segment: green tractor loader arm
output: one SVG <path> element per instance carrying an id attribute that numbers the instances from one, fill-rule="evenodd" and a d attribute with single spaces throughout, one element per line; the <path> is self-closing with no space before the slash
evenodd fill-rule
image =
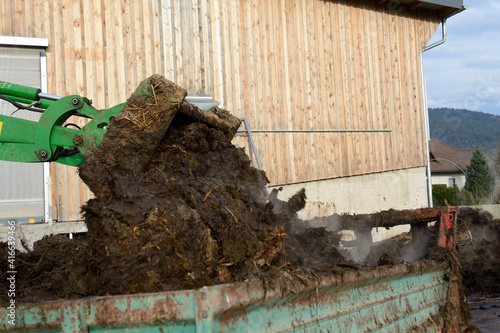
<path id="1" fill-rule="evenodd" d="M 124 107 L 126 103 L 121 104 L 108 109 L 98 110 L 93 107 L 88 99 L 77 95 L 62 97 L 41 93 L 40 89 L 0 81 L 0 98 L 9 102 L 20 108 L 43 113 L 38 122 L 26 120 L 0 114 L 0 160 L 23 162 L 45 162 L 52 161 L 76 167 L 85 161 L 84 153 L 97 147 L 106 132 L 106 128 Z M 65 127 L 66 122 L 71 116 L 83 117 L 91 120 L 81 128 L 75 125 L 75 128 Z M 140 87 L 148 86 L 143 83 Z"/>
<path id="2" fill-rule="evenodd" d="M 95 152 L 107 131 L 108 126 L 125 108 L 128 103 L 123 103 L 108 109 L 96 110 L 88 99 L 77 95 L 63 97 L 42 93 L 40 89 L 0 81 L 0 99 L 7 101 L 18 108 L 42 113 L 38 122 L 26 120 L 0 114 L 0 160 L 23 162 L 48 162 L 53 161 L 72 166 L 77 166 L 86 161 L 86 158 Z M 208 110 L 203 110 L 197 107 L 195 102 L 192 104 L 185 100 L 186 91 L 159 75 L 154 75 L 141 82 L 134 93 L 145 96 L 142 102 L 145 106 L 155 104 L 157 96 L 155 90 L 160 82 L 165 82 L 166 86 L 175 88 L 165 90 L 161 98 L 168 100 L 177 98 L 177 108 L 172 110 L 172 117 L 178 113 L 182 123 L 189 123 L 195 121 L 202 122 L 208 126 L 222 130 L 230 141 L 233 138 L 241 123 L 240 119 L 231 115 L 226 111 L 215 107 Z M 86 118 L 90 120 L 81 128 L 73 124 L 67 123 L 68 119 L 73 116 Z M 175 89 L 180 89 L 184 92 L 180 97 L 171 95 Z M 134 103 L 133 109 L 137 108 Z"/>

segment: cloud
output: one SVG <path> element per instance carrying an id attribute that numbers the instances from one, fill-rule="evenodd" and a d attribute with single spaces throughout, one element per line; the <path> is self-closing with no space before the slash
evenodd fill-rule
<path id="1" fill-rule="evenodd" d="M 500 3 L 496 0 L 491 0 L 487 1 L 483 0 L 479 1 L 475 0 L 466 0 L 464 5 L 469 6 L 467 10 L 449 19 L 449 23 L 457 34 L 462 35 L 477 35 L 487 31 L 493 31 L 498 30 L 498 15 L 500 12 Z"/>
<path id="2" fill-rule="evenodd" d="M 500 12 L 500 2 L 494 1 L 476 1 L 468 5 L 469 9 L 447 20 L 447 39 L 444 44 L 428 51 L 423 54 L 424 73 L 426 80 L 429 106 L 436 107 L 444 106 L 449 107 L 458 107 L 500 115 L 500 32 L 498 28 L 498 19 Z M 441 28 L 440 26 L 429 43 L 429 44 L 441 39 Z"/>

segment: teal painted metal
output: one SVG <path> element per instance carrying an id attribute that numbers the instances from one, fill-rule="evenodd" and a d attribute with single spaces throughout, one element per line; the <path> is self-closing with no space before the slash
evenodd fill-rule
<path id="1" fill-rule="evenodd" d="M 12 331 L 55 332 L 248 332 L 401 332 L 418 326 L 420 331 L 434 332 L 434 328 L 428 317 L 437 313 L 446 300 L 446 292 L 449 282 L 447 278 L 448 268 L 443 264 L 438 266 L 424 263 L 368 270 L 348 271 L 341 274 L 323 277 L 316 284 L 298 286 L 296 291 L 282 296 L 279 290 L 265 290 L 260 282 L 222 285 L 193 290 L 147 294 L 100 297 L 22 305 L 17 306 L 16 329 L 9 326 L 6 319 L 7 309 L 0 308 L 0 329 Z"/>

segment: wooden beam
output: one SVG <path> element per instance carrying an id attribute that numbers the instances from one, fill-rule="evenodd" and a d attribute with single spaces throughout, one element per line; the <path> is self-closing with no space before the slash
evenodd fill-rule
<path id="1" fill-rule="evenodd" d="M 458 10 L 455 8 L 449 7 L 445 7 L 438 12 L 438 16 L 442 18 L 447 16 L 453 13 Z"/>
<path id="2" fill-rule="evenodd" d="M 423 2 L 421 1 L 415 1 L 410 4 L 409 5 L 409 9 L 413 11 L 414 10 L 418 8 L 423 5 Z"/>

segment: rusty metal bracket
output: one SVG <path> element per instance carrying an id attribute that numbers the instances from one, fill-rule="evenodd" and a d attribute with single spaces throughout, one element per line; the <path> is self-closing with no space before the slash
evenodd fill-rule
<path id="1" fill-rule="evenodd" d="M 456 222 L 459 210 L 447 204 L 447 209 L 442 211 L 441 214 L 439 224 L 438 245 L 442 247 L 453 248 L 455 244 L 456 240 Z"/>

